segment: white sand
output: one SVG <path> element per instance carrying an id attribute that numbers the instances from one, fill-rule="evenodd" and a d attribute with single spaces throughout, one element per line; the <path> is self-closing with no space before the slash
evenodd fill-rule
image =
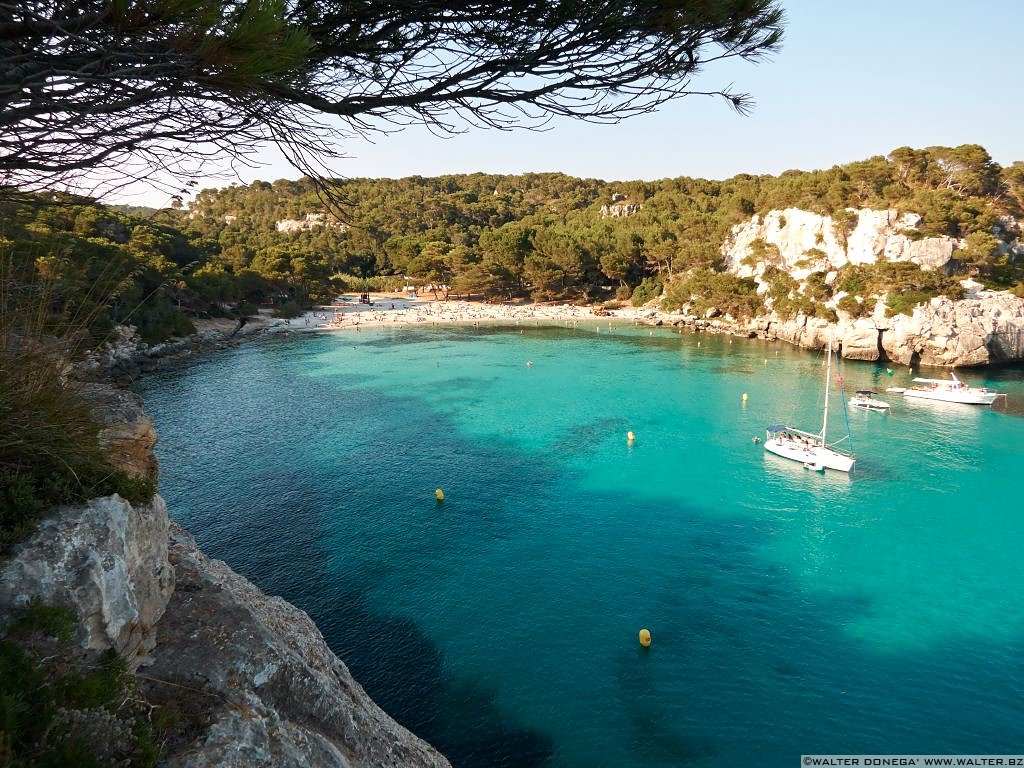
<path id="1" fill-rule="evenodd" d="M 278 320 L 269 330 L 348 330 L 372 327 L 397 327 L 423 325 L 483 324 L 542 325 L 588 322 L 651 322 L 662 315 L 649 309 L 640 309 L 631 307 L 609 310 L 565 304 L 488 303 L 457 300 L 435 300 L 431 297 L 412 298 L 396 294 L 371 294 L 372 305 L 360 304 L 356 295 L 346 295 L 334 304 L 317 308 L 287 323 Z"/>

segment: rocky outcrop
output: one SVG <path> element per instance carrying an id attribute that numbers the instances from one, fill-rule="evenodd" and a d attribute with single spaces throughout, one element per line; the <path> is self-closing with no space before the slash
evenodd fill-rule
<path id="1" fill-rule="evenodd" d="M 602 205 L 600 211 L 602 218 L 610 217 L 615 218 L 632 216 L 641 211 L 643 207 L 642 204 L 636 203 L 617 202 L 610 205 Z"/>
<path id="2" fill-rule="evenodd" d="M 174 526 L 169 553 L 178 585 L 167 609 L 155 662 L 146 675 L 146 687 L 157 697 L 183 689 L 203 691 L 208 728 L 190 744 L 183 744 L 165 760 L 168 766 L 216 767 L 295 766 L 448 767 L 445 757 L 392 720 L 367 695 L 329 648 L 309 616 L 280 598 L 267 596 L 222 562 L 205 557 L 189 534 Z"/>
<path id="3" fill-rule="evenodd" d="M 802 347 L 822 348 L 828 335 L 841 340 L 843 357 L 870 361 L 881 360 L 936 367 L 980 366 L 1024 359 L 1024 300 L 1008 293 L 983 290 L 980 284 L 964 281 L 967 298 L 956 302 L 941 296 L 915 308 L 912 315 L 885 316 L 885 303 L 878 303 L 871 317 L 854 318 L 839 309 L 844 294 L 838 292 L 825 306 L 838 314 L 839 320 L 833 327 L 827 321 L 802 315 L 783 321 L 771 312 L 772 299 L 767 300 L 770 314 L 756 322 L 756 335 L 784 340 Z M 825 284 L 833 284 L 840 268 L 848 264 L 873 264 L 880 261 L 916 263 L 923 271 L 948 269 L 960 242 L 950 237 L 920 237 L 921 216 L 913 213 L 899 214 L 896 210 L 848 209 L 838 223 L 830 217 L 792 208 L 752 217 L 748 222 L 734 227 L 721 249 L 727 269 L 740 277 L 751 277 L 759 282 L 759 291 L 768 290 L 761 277 L 770 265 L 788 273 L 800 284 L 813 272 L 824 273 Z M 1012 221 L 1002 221 L 998 230 L 1008 241 L 1001 247 L 1015 253 L 1021 249 L 1016 239 L 1020 228 Z M 874 305 L 875 296 L 864 299 Z M 744 325 L 737 332 L 750 330 Z"/>
<path id="4" fill-rule="evenodd" d="M 142 374 L 166 368 L 199 353 L 227 349 L 277 327 L 274 323 L 285 323 L 262 315 L 243 320 L 227 319 L 196 321 L 197 332 L 186 337 L 175 338 L 156 344 L 146 344 L 138 334 L 134 326 L 117 326 L 110 340 L 97 349 L 87 351 L 85 362 L 77 366 L 80 374 L 108 376 L 118 383 L 128 384 Z"/>
<path id="5" fill-rule="evenodd" d="M 320 227 L 331 227 L 343 232 L 348 230 L 348 226 L 331 215 L 324 213 L 308 213 L 301 219 L 283 219 L 276 222 L 276 231 L 283 233 L 292 233 Z"/>
<path id="6" fill-rule="evenodd" d="M 900 315 L 893 318 L 890 327 L 881 334 L 881 345 L 888 359 L 901 364 L 952 367 L 981 366 L 1024 359 L 1024 300 L 1006 293 L 995 293 L 981 298 L 953 301 L 944 297 L 938 297 L 915 309 L 911 317 Z"/>
<path id="7" fill-rule="evenodd" d="M 190 718 L 201 726 L 167 747 L 162 763 L 169 766 L 290 767 L 324 766 L 382 768 L 447 768 L 448 761 L 377 707 L 326 644 L 319 630 L 306 614 L 280 598 L 268 596 L 222 562 L 207 558 L 187 533 L 170 522 L 162 498 L 135 507 L 116 495 L 58 509 L 41 524 L 37 532 L 13 551 L 0 572 L 0 630 L 16 609 L 32 600 L 68 607 L 80 618 L 74 640 L 84 653 L 115 649 L 133 670 L 146 667 L 140 678 L 142 691 L 153 704 L 190 699 Z"/>
<path id="8" fill-rule="evenodd" d="M 890 361 L 904 365 L 938 367 L 972 367 L 1024 360 L 1024 300 L 1007 293 L 985 292 L 984 296 L 956 301 L 943 297 L 936 298 L 914 309 L 913 316 L 899 315 L 889 318 L 877 313 L 874 317 L 852 319 L 842 314 L 838 323 L 802 315 L 790 320 L 763 319 L 759 326 L 759 335 L 788 342 L 801 347 L 819 349 L 824 347 L 830 335 L 841 344 L 842 356 L 849 359 L 872 361 Z"/>
<path id="9" fill-rule="evenodd" d="M 748 277 L 760 274 L 769 261 L 759 263 L 750 259 L 754 242 L 759 240 L 778 249 L 778 261 L 774 265 L 801 279 L 813 271 L 828 271 L 849 264 L 870 264 L 880 260 L 913 262 L 925 269 L 941 269 L 948 263 L 959 242 L 951 237 L 919 237 L 915 234 L 921 222 L 921 216 L 911 213 L 900 215 L 895 210 L 850 209 L 849 213 L 855 218 L 855 226 L 847 233 L 837 227 L 831 216 L 823 216 L 799 209 L 772 210 L 763 217 L 755 215 L 746 223 L 734 226 L 721 250 L 727 269 L 741 276 Z"/>
<path id="10" fill-rule="evenodd" d="M 148 504 L 134 506 L 117 495 L 90 500 L 87 504 L 61 507 L 41 523 L 37 532 L 16 548 L 0 573 L 0 624 L 15 608 L 36 600 L 71 608 L 80 618 L 75 640 L 83 650 L 102 651 L 112 648 L 119 652 L 132 670 L 147 661 L 156 644 L 156 628 L 174 588 L 174 576 L 168 560 L 168 516 L 162 499 L 158 495 Z"/>
<path id="11" fill-rule="evenodd" d="M 158 473 L 158 464 L 153 451 L 157 438 L 153 423 L 145 411 L 141 400 L 135 393 L 101 383 L 85 383 L 79 386 L 80 393 L 92 406 L 92 416 L 101 426 L 99 437 L 100 443 L 105 449 L 108 458 L 115 468 L 122 469 L 130 475 L 156 480 Z"/>
<path id="12" fill-rule="evenodd" d="M 164 501 L 158 494 L 148 503 L 134 505 L 116 495 L 53 510 L 30 538 L 15 547 L 0 564 L 0 633 L 31 600 L 66 607 L 78 617 L 73 642 L 84 657 L 113 648 L 137 675 L 141 689 L 152 706 L 163 705 L 184 718 L 184 727 L 171 730 L 161 761 L 168 766 L 284 767 L 451 768 L 445 757 L 395 722 L 372 701 L 329 648 L 309 616 L 280 598 L 268 596 L 221 561 L 211 560 L 198 550 L 192 537 L 170 522 Z M 157 467 L 151 451 L 156 436 L 137 395 L 94 383 L 84 388 L 117 465 L 134 475 L 152 476 Z"/>

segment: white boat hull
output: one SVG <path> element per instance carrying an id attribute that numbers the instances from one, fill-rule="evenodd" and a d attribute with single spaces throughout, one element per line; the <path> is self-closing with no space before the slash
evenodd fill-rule
<path id="1" fill-rule="evenodd" d="M 855 460 L 852 456 L 838 452 L 821 445 L 807 445 L 789 440 L 784 440 L 777 438 L 770 438 L 764 444 L 765 449 L 778 456 L 805 464 L 819 464 L 830 469 L 846 472 L 850 472 L 854 466 Z"/>
<path id="2" fill-rule="evenodd" d="M 952 390 L 907 388 L 903 394 L 905 398 L 914 398 L 966 404 L 992 405 L 999 393 L 977 390 Z"/>
<path id="3" fill-rule="evenodd" d="M 826 468 L 849 473 L 853 467 L 855 460 L 852 455 L 828 447 L 827 438 L 829 387 L 831 376 L 832 342 L 829 338 L 827 353 L 824 386 L 824 403 L 820 433 L 814 433 L 781 424 L 777 424 L 767 427 L 765 449 L 774 454 L 787 459 L 800 462 L 807 468 L 822 471 Z"/>
<path id="4" fill-rule="evenodd" d="M 871 398 L 854 397 L 850 399 L 849 404 L 852 407 L 867 410 L 872 410 L 885 412 L 890 409 L 890 404 L 886 402 Z"/>

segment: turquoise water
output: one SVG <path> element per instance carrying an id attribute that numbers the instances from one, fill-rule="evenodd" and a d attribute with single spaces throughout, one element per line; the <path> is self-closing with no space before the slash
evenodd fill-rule
<path id="1" fill-rule="evenodd" d="M 1024 452 L 1024 373 L 1014 368 L 962 376 L 1011 394 L 997 409 L 912 402 L 890 395 L 891 414 L 849 413 L 857 471 L 820 475 L 768 454 L 750 439 L 776 420 L 816 430 L 821 419 L 822 358 L 778 344 L 628 328 L 435 328 L 279 338 L 203 359 L 192 367 L 143 379 L 139 387 L 160 433 L 161 489 L 174 513 L 208 553 L 308 611 L 369 693 L 394 717 L 440 748 L 458 768 L 725 765 L 792 765 L 801 753 L 1011 753 L 1020 749 L 1024 708 L 1024 548 L 1020 500 Z M 846 390 L 908 383 L 908 370 L 843 362 Z M 830 415 L 830 436 L 846 431 L 838 397 Z M 642 626 L 654 635 L 649 651 L 636 642 Z"/>

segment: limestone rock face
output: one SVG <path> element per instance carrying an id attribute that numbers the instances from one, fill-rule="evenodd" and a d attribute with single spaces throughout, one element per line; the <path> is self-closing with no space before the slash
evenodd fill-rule
<path id="1" fill-rule="evenodd" d="M 155 480 L 158 472 L 158 464 L 153 451 L 157 438 L 153 423 L 144 409 L 141 398 L 133 392 L 103 384 L 88 384 L 81 387 L 81 394 L 92 404 L 92 416 L 101 426 L 99 438 L 113 465 L 131 475 L 147 477 Z"/>
<path id="2" fill-rule="evenodd" d="M 841 323 L 837 329 L 836 337 L 840 341 L 843 358 L 868 361 L 876 361 L 880 359 L 880 330 L 872 320 L 864 318 L 860 318 L 850 323 Z"/>
<path id="3" fill-rule="evenodd" d="M 954 251 L 955 241 L 948 237 L 933 237 L 909 242 L 907 248 L 899 257 L 894 257 L 890 260 L 897 261 L 904 260 L 919 264 L 923 269 L 941 269 L 949 262 Z"/>
<path id="4" fill-rule="evenodd" d="M 755 333 L 809 348 L 822 348 L 829 335 L 842 344 L 843 357 L 864 360 L 889 360 L 903 364 L 941 367 L 978 366 L 1024 359 L 1024 300 L 1010 294 L 984 290 L 978 283 L 964 282 L 966 298 L 956 302 L 940 297 L 914 309 L 913 317 L 898 315 L 888 319 L 879 305 L 872 317 L 855 319 L 839 310 L 839 322 L 830 330 L 825 320 L 801 316 L 784 321 L 772 314 Z M 792 208 L 752 217 L 748 222 L 734 227 L 721 249 L 727 269 L 740 277 L 760 278 L 769 264 L 789 273 L 798 283 L 812 272 L 826 272 L 825 283 L 833 283 L 837 269 L 847 264 L 872 264 L 881 261 L 914 263 L 927 270 L 946 269 L 958 248 L 958 241 L 949 237 L 915 237 L 922 218 L 913 212 L 900 215 L 895 210 L 848 209 L 853 225 L 842 238 L 830 217 Z M 1004 237 L 1017 237 L 1020 229 L 1016 222 L 1003 220 L 1000 224 Z M 755 263 L 755 241 L 762 241 L 769 246 Z M 1016 253 L 1022 245 L 1016 240 L 1001 247 Z M 842 294 L 836 294 L 828 306 L 835 308 Z"/>
<path id="5" fill-rule="evenodd" d="M 173 695 L 180 690 L 200 691 L 207 728 L 193 743 L 179 746 L 164 760 L 167 766 L 255 767 L 352 766 L 403 768 L 445 768 L 450 765 L 442 755 L 392 720 L 372 702 L 341 661 L 330 651 L 318 629 L 306 614 L 280 598 L 268 596 L 222 562 L 209 559 L 198 550 L 192 536 L 173 526 L 170 552 L 178 587 L 168 606 L 153 666 L 147 672 L 147 687 L 154 696 Z"/>
<path id="6" fill-rule="evenodd" d="M 823 349 L 828 343 L 827 327 L 815 319 L 799 316 L 785 321 L 771 323 L 769 336 L 774 340 L 781 340 L 802 348 L 813 349 Z"/>
<path id="7" fill-rule="evenodd" d="M 844 358 L 870 361 L 887 360 L 903 365 L 937 367 L 975 367 L 1024 359 L 1024 300 L 1007 293 L 983 292 L 979 297 L 954 301 L 941 296 L 915 309 L 912 316 L 899 315 L 889 318 L 879 315 L 870 318 L 842 319 L 834 325 L 825 320 L 801 315 L 785 321 L 773 316 L 755 327 L 757 335 L 785 341 L 804 348 L 823 349 L 830 335 L 841 348 Z"/>
<path id="8" fill-rule="evenodd" d="M 982 297 L 953 301 L 941 296 L 915 309 L 911 317 L 900 315 L 890 319 L 891 328 L 882 334 L 882 346 L 888 358 L 900 364 L 932 366 L 978 366 L 1024 359 L 1024 300 L 1007 293 L 990 293 Z"/>
<path id="9" fill-rule="evenodd" d="M 156 495 L 149 504 L 135 506 L 115 495 L 91 500 L 86 504 L 57 508 L 28 540 L 17 546 L 0 573 L 0 617 L 9 616 L 11 609 L 36 598 L 73 609 L 81 620 L 75 639 L 83 648 L 98 651 L 115 648 L 133 670 L 145 661 L 156 643 L 155 626 L 163 613 L 174 587 L 174 574 L 167 557 L 168 515 L 162 498 Z"/>
<path id="10" fill-rule="evenodd" d="M 310 230 L 319 227 L 331 227 L 344 232 L 348 230 L 348 226 L 327 213 L 308 213 L 301 219 L 283 219 L 276 222 L 276 231 L 284 233 L 292 233 L 305 230 Z"/>
<path id="11" fill-rule="evenodd" d="M 830 216 L 823 216 L 799 209 L 773 210 L 763 217 L 756 215 L 749 221 L 734 227 L 721 249 L 728 269 L 742 277 L 749 277 L 760 273 L 765 265 L 743 263 L 756 239 L 778 247 L 781 263 L 775 264 L 800 279 L 810 272 L 841 267 L 848 263 L 869 264 L 882 260 L 914 262 L 926 269 L 941 269 L 948 263 L 958 243 L 951 237 L 928 237 L 915 240 L 903 233 L 917 228 L 922 220 L 917 214 L 908 213 L 901 216 L 895 211 L 864 209 L 856 211 L 857 223 L 843 243 Z"/>
<path id="12" fill-rule="evenodd" d="M 616 202 L 611 205 L 602 205 L 600 212 L 602 218 L 611 217 L 628 217 L 640 212 L 643 208 L 642 204 L 636 203 Z"/>

